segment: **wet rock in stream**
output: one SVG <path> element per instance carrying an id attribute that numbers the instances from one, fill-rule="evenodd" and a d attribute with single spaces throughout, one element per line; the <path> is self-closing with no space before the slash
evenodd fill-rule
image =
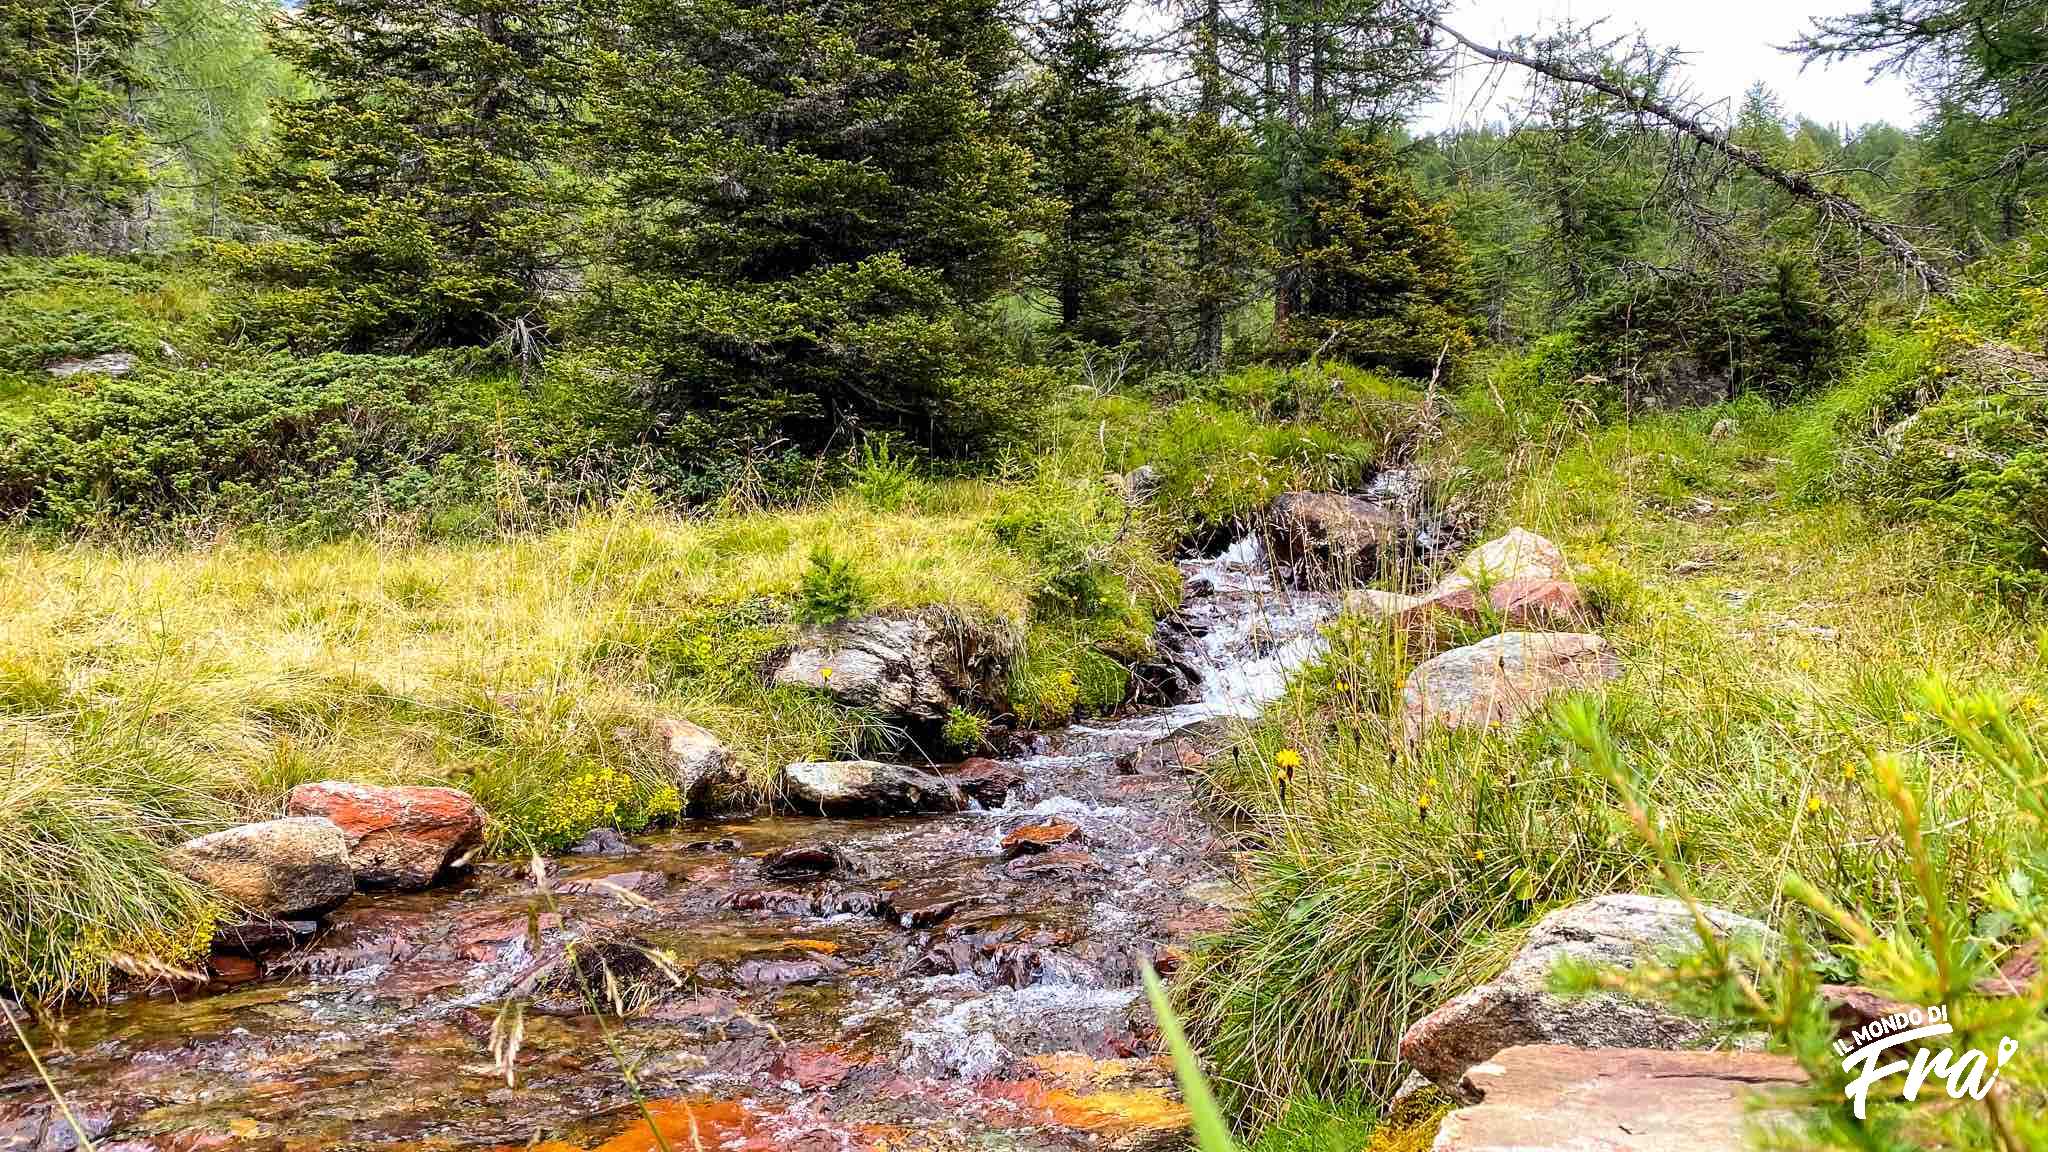
<path id="1" fill-rule="evenodd" d="M 813 878 L 841 872 L 856 872 L 857 868 L 851 858 L 836 845 L 823 843 L 803 843 L 772 851 L 762 858 L 761 869 L 763 875 L 778 880 Z"/>
<path id="2" fill-rule="evenodd" d="M 960 789 L 944 777 L 912 767 L 869 760 L 793 763 L 784 768 L 783 794 L 799 809 L 830 815 L 865 815 L 952 812 L 967 807 Z"/>

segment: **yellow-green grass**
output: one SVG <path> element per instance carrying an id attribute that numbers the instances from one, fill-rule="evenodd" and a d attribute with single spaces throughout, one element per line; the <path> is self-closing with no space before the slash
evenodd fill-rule
<path id="1" fill-rule="evenodd" d="M 2048 678 L 2035 632 L 2005 606 L 1970 593 L 1926 531 L 1873 522 L 1848 505 L 1805 505 L 1786 491 L 1783 445 L 1797 440 L 1811 414 L 1741 407 L 1737 434 L 1715 442 L 1708 433 L 1724 409 L 1588 430 L 1547 426 L 1512 443 L 1493 438 L 1484 409 L 1451 429 L 1449 467 L 1495 476 L 1493 527 L 1521 524 L 1557 539 L 1577 566 L 1626 669 L 1622 679 L 1595 696 L 1644 799 L 1664 816 L 1681 860 L 1704 898 L 1823 937 L 1822 925 L 1790 908 L 1781 879 L 1790 870 L 1880 924 L 1897 916 L 1914 898 L 1893 811 L 1873 785 L 1864 758 L 1872 750 L 1898 750 L 1923 798 L 1943 881 L 1964 900 L 2004 873 L 2027 832 L 2005 781 L 1985 777 L 1930 718 L 1914 715 L 1913 684 L 1927 670 L 2005 694 L 2021 717 L 2036 721 Z M 1498 969 L 1543 910 L 1604 891 L 1660 889 L 1651 853 L 1630 828 L 1612 788 L 1548 713 L 1516 729 L 1429 741 L 1413 755 L 1396 750 L 1398 686 L 1420 656 L 1372 623 L 1352 619 L 1336 630 L 1333 651 L 1250 736 L 1261 754 L 1216 781 L 1223 795 L 1256 815 L 1265 841 L 1250 863 L 1254 908 L 1199 954 L 1184 985 L 1196 1031 L 1239 1111 L 1256 1122 L 1302 1094 L 1382 1100 L 1397 1082 L 1396 1041 L 1409 1022 Z M 1291 747 L 1303 763 L 1287 774 L 1273 757 Z"/>
<path id="2" fill-rule="evenodd" d="M 456 784 L 473 790 L 489 811 L 499 847 L 556 847 L 598 824 L 630 826 L 674 811 L 677 799 L 661 778 L 647 724 L 659 716 L 690 718 L 724 737 L 760 783 L 791 760 L 855 751 L 865 723 L 808 692 L 765 688 L 760 663 L 795 633 L 788 605 L 816 547 L 851 558 L 877 608 L 944 607 L 987 623 L 1021 625 L 1034 576 L 1021 556 L 996 544 L 983 521 L 996 489 L 962 484 L 934 486 L 924 506 L 881 513 L 849 497 L 795 511 L 712 518 L 672 516 L 632 502 L 542 535 L 468 546 L 360 539 L 297 551 L 231 543 L 175 550 L 13 541 L 0 556 L 0 786 L 17 799 L 0 811 L 0 840 L 24 847 L 0 867 L 0 976 L 22 992 L 89 990 L 97 964 L 116 953 L 180 957 L 203 933 L 204 904 L 161 865 L 160 846 L 240 820 L 274 815 L 292 784 L 317 779 Z M 47 947 L 59 930 L 89 956 L 43 961 L 74 949 Z"/>

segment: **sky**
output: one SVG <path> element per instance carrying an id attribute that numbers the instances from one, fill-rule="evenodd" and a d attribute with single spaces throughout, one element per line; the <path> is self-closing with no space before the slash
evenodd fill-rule
<path id="1" fill-rule="evenodd" d="M 1455 0 L 1444 22 L 1476 42 L 1497 45 L 1519 34 L 1546 29 L 1565 19 L 1583 24 L 1606 16 L 1603 32 L 1615 37 L 1643 29 L 1653 44 L 1682 46 L 1688 53 L 1683 73 L 1700 98 L 1726 102 L 1718 111 L 1730 111 L 1750 84 L 1760 79 L 1776 91 L 1787 114 L 1853 127 L 1881 120 L 1908 127 L 1917 117 L 1916 105 L 1904 81 L 1894 76 L 1872 77 L 1862 63 L 1800 69 L 1800 61 L 1773 46 L 1791 42 L 1813 16 L 1840 14 L 1868 7 L 1857 0 Z M 1519 95 L 1523 77 L 1496 70 L 1493 76 L 1467 52 L 1466 63 L 1434 106 L 1421 110 L 1414 124 L 1426 131 L 1498 116 L 1502 105 Z"/>

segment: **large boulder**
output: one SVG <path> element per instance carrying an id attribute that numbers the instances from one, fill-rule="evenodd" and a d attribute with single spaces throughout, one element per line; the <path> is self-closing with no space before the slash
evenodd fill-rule
<path id="1" fill-rule="evenodd" d="M 484 841 L 484 811 L 468 793 L 455 788 L 412 786 L 388 787 L 328 781 L 296 786 L 287 797 L 286 813 L 296 817 L 326 817 L 344 832 L 356 881 L 360 886 L 417 889 L 428 887 L 446 872 L 464 867 Z"/>
<path id="2" fill-rule="evenodd" d="M 190 840 L 170 851 L 169 862 L 188 877 L 243 912 L 278 920 L 294 920 L 317 916 L 339 905 L 356 889 L 347 836 L 333 821 L 322 817 L 291 817 L 238 826 Z"/>
<path id="3" fill-rule="evenodd" d="M 1274 558 L 1303 575 L 1312 573 L 1343 582 L 1358 582 L 1378 575 L 1383 567 L 1393 563 L 1411 528 L 1407 520 L 1397 509 L 1339 493 L 1289 492 L 1276 496 L 1266 511 L 1267 533 Z"/>
<path id="4" fill-rule="evenodd" d="M 1793 1101 L 1775 1109 L 1768 1104 L 1771 1093 L 1792 1093 L 1808 1079 L 1792 1057 L 1752 1052 L 1703 1052 L 1527 1046 L 1508 1049 L 1467 1073 L 1467 1092 L 1484 1102 L 1447 1114 L 1438 1130 L 1432 1152 L 1718 1152 L 1750 1146 L 1750 1130 L 1794 1123 Z"/>
<path id="5" fill-rule="evenodd" d="M 1565 957 L 1590 964 L 1629 969 L 1644 956 L 1689 951 L 1700 945 L 1690 911 L 1679 900 L 1635 894 L 1612 894 L 1553 911 L 1536 924 L 1522 950 L 1496 980 L 1469 990 L 1410 1026 L 1400 1042 L 1401 1058 L 1437 1086 L 1456 1092 L 1468 1068 L 1511 1046 L 1526 1044 L 1564 1044 L 1590 1048 L 1688 1048 L 1715 1036 L 1715 1024 L 1653 1004 L 1606 992 L 1568 999 L 1548 991 L 1552 969 Z M 1772 930 L 1758 921 L 1710 907 L 1703 911 L 1720 934 L 1776 940 Z"/>
<path id="6" fill-rule="evenodd" d="M 1439 596 L 1474 584 L 1495 585 L 1516 580 L 1564 580 L 1568 578 L 1568 570 L 1561 547 L 1540 535 L 1517 526 L 1501 537 L 1485 542 L 1470 553 L 1454 572 L 1442 578 L 1432 590 L 1431 596 Z"/>
<path id="7" fill-rule="evenodd" d="M 1435 656 L 1413 669 L 1403 690 L 1403 720 L 1406 739 L 1417 740 L 1435 726 L 1458 728 L 1512 723 L 1526 717 L 1554 693 L 1590 687 L 1619 676 L 1620 663 L 1601 636 L 1582 633 L 1507 632 Z"/>
<path id="8" fill-rule="evenodd" d="M 666 771 L 687 811 L 694 816 L 731 811 L 745 806 L 749 800 L 747 775 L 732 752 L 715 734 L 687 720 L 668 718 L 655 721 L 655 732 Z"/>
<path id="9" fill-rule="evenodd" d="M 959 787 L 945 777 L 911 767 L 866 760 L 803 762 L 787 765 L 783 777 L 783 791 L 788 800 L 799 808 L 827 815 L 866 815 L 961 811 L 967 802 Z"/>
<path id="10" fill-rule="evenodd" d="M 871 709 L 902 721 L 934 723 L 945 720 L 951 707 L 996 698 L 1015 644 L 1009 639 L 939 611 L 899 615 L 871 615 L 807 634 L 772 672 L 776 685 L 801 685 L 823 690 L 847 706 Z"/>
<path id="11" fill-rule="evenodd" d="M 1561 549 L 1547 538 L 1517 527 L 1505 535 L 1480 545 L 1427 592 L 1417 595 L 1365 588 L 1347 594 L 1346 606 L 1351 611 L 1392 621 L 1427 646 L 1436 639 L 1435 619 L 1446 615 L 1476 624 L 1489 617 L 1507 629 L 1552 629 L 1578 627 L 1585 618 L 1584 598 L 1571 580 Z"/>

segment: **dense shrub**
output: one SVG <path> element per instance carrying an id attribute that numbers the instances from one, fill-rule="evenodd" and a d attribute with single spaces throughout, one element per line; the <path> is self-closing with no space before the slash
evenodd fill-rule
<path id="1" fill-rule="evenodd" d="M 1735 291 L 1705 279 L 1676 275 L 1616 284 L 1574 311 L 1561 331 L 1533 342 L 1530 369 L 1542 385 L 1605 412 L 1720 400 L 1751 392 L 1779 401 L 1801 398 L 1833 378 L 1846 356 L 1856 350 L 1859 335 L 1822 292 L 1810 268 L 1790 259 L 1777 263 L 1769 279 Z"/>
<path id="2" fill-rule="evenodd" d="M 62 528 L 208 517 L 275 521 L 297 536 L 328 536 L 399 513 L 441 508 L 480 499 L 488 479 L 488 458 L 481 454 L 490 415 L 457 389 L 449 366 L 440 362 L 331 355 L 301 363 L 274 362 L 243 370 L 146 372 L 62 394 L 38 412 L 0 453 L 0 505 Z"/>
<path id="3" fill-rule="evenodd" d="M 207 290 L 194 274 L 140 262 L 81 256 L 54 259 L 0 258 L 0 373 L 36 373 L 55 360 L 125 351 L 146 359 L 159 357 L 162 342 L 184 345 L 187 325 L 207 311 Z"/>

